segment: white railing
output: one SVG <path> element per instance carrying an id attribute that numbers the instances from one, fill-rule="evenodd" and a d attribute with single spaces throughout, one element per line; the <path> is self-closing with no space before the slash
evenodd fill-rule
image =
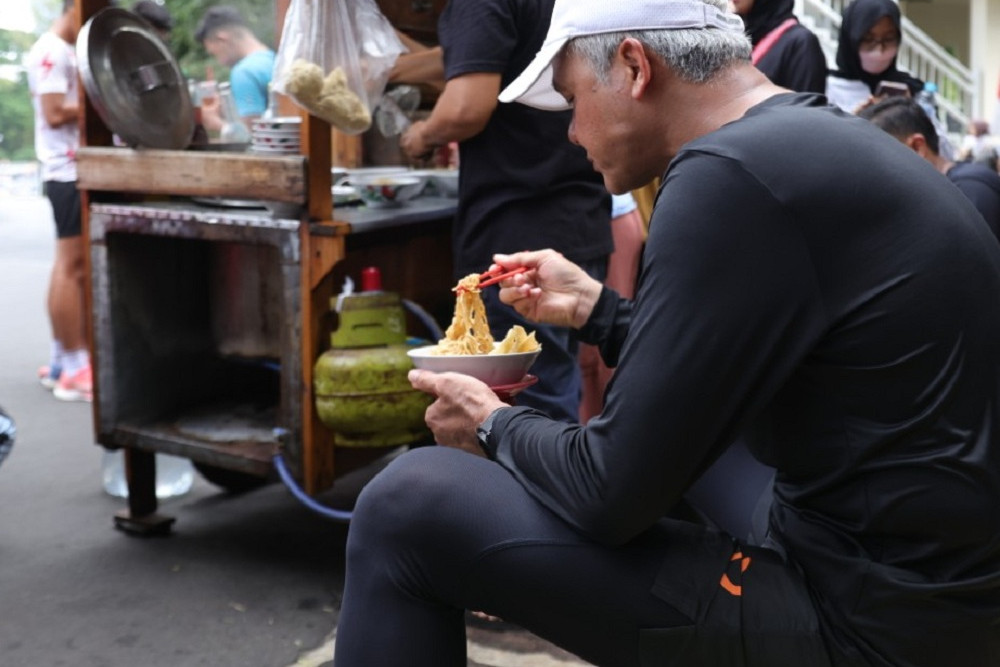
<path id="1" fill-rule="evenodd" d="M 941 120 L 949 133 L 963 134 L 978 104 L 978 89 L 976 80 L 971 70 L 946 51 L 910 20 L 904 16 L 902 20 L 903 37 L 897 62 L 899 68 L 926 82 L 934 82 L 938 88 L 937 99 Z M 828 65 L 834 69 L 839 29 L 843 7 L 851 0 L 796 0 L 796 13 L 805 25 L 816 33 L 827 57 Z"/>

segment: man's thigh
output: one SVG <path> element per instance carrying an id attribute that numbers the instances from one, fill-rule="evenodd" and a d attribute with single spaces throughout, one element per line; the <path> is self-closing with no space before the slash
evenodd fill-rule
<path id="1" fill-rule="evenodd" d="M 458 607 L 484 611 L 520 625 L 598 665 L 785 665 L 823 667 L 821 658 L 811 662 L 818 639 L 815 615 L 801 582 L 773 553 L 758 549 L 744 555 L 732 538 L 706 527 L 664 519 L 623 546 L 605 546 L 584 538 L 530 496 L 509 472 L 493 462 L 445 447 L 429 447 L 405 454 L 372 482 L 383 500 L 405 488 L 413 502 L 391 522 L 407 526 L 409 537 L 391 546 L 410 590 L 423 588 L 421 596 Z M 760 662 L 742 653 L 745 645 L 772 657 L 768 645 L 791 646 L 790 662 Z M 790 630 L 812 636 L 803 647 L 785 633 Z M 762 610 L 747 605 L 751 593 L 754 602 L 767 598 Z M 759 575 L 766 596 L 755 592 Z M 723 584 L 723 575 L 729 575 L 730 591 Z M 385 483 L 392 491 L 377 490 Z"/>

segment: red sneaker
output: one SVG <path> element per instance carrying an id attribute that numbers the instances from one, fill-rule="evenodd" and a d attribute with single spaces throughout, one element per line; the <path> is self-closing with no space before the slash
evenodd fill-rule
<path id="1" fill-rule="evenodd" d="M 91 402 L 93 397 L 92 382 L 92 370 L 89 364 L 70 376 L 64 372 L 60 377 L 53 391 L 55 398 L 65 401 L 76 401 Z"/>

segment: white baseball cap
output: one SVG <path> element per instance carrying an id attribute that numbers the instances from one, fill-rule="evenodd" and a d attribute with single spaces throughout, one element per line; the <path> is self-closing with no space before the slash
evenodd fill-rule
<path id="1" fill-rule="evenodd" d="M 668 29 L 697 29 L 712 28 L 743 33 L 744 25 L 740 17 L 699 0 L 556 0 L 548 32 L 541 48 L 533 60 L 523 72 L 499 94 L 500 102 L 517 102 L 544 110 L 568 110 L 571 105 L 552 87 L 552 61 L 570 39 L 582 36 L 615 32 Z"/>

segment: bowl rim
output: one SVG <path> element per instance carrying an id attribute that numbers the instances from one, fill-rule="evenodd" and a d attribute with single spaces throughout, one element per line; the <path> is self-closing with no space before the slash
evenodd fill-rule
<path id="1" fill-rule="evenodd" d="M 412 358 L 443 358 L 454 359 L 467 358 L 471 359 L 486 358 L 496 358 L 498 359 L 516 357 L 540 353 L 541 349 L 541 344 L 537 349 L 533 350 L 520 352 L 494 353 L 467 355 L 441 354 L 433 354 L 428 351 L 437 347 L 437 343 L 418 347 L 407 350 L 407 354 Z M 494 348 L 501 343 L 495 340 L 494 344 Z"/>
<path id="2" fill-rule="evenodd" d="M 385 174 L 383 175 L 375 175 L 358 178 L 349 181 L 350 185 L 361 186 L 376 186 L 380 187 L 387 186 L 396 186 L 401 187 L 420 184 L 421 179 L 417 177 L 407 175 Z M 388 179 L 389 182 L 380 182 Z"/>

